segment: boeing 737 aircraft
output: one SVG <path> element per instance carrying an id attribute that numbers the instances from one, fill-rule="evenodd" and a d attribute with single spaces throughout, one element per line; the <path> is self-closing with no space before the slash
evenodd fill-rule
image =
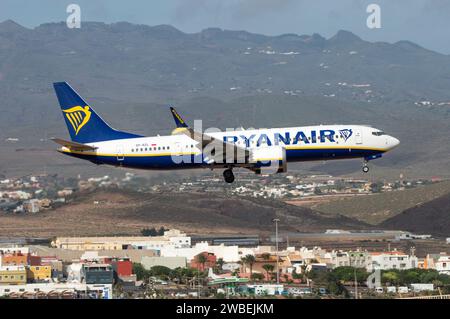
<path id="1" fill-rule="evenodd" d="M 363 159 L 363 172 L 369 172 L 368 161 L 379 158 L 386 152 L 399 145 L 399 140 L 377 129 L 368 126 L 354 125 L 323 125 L 299 127 L 241 130 L 208 133 L 196 130 L 187 125 L 174 108 L 170 108 L 177 127 L 170 136 L 160 136 L 146 137 L 113 129 L 65 82 L 59 82 L 53 84 L 71 137 L 70 141 L 56 138 L 52 139 L 63 147 L 57 150 L 64 154 L 93 162 L 93 163 L 140 169 L 160 170 L 203 168 L 224 169 L 223 175 L 226 182 L 231 184 L 234 180 L 233 168 L 242 167 L 250 170 L 258 174 L 266 171 L 278 173 L 287 171 L 287 162 L 359 158 Z"/>

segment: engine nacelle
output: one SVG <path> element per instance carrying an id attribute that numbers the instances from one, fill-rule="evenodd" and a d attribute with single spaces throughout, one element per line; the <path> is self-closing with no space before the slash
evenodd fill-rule
<path id="1" fill-rule="evenodd" d="M 251 168 L 255 173 L 260 174 L 268 174 L 283 173 L 287 171 L 286 150 L 284 147 L 276 146 L 271 147 L 263 147 L 255 148 L 251 150 L 251 155 L 249 159 L 250 164 L 252 165 Z"/>

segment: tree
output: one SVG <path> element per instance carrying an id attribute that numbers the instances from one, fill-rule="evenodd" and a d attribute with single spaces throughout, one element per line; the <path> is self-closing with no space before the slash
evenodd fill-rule
<path id="1" fill-rule="evenodd" d="M 248 265 L 250 269 L 250 276 L 252 275 L 253 271 L 253 265 L 255 262 L 256 261 L 255 256 L 249 254 L 242 258 L 243 263 Z"/>
<path id="2" fill-rule="evenodd" d="M 144 280 L 148 279 L 149 275 L 148 271 L 144 268 L 142 264 L 138 263 L 133 263 L 133 272 L 136 276 L 137 280 Z"/>
<path id="3" fill-rule="evenodd" d="M 265 264 L 261 267 L 266 271 L 267 277 L 267 279 L 270 281 L 271 280 L 270 275 L 270 273 L 272 273 L 275 267 L 273 266 L 275 265 L 269 264 Z"/>
<path id="4" fill-rule="evenodd" d="M 356 274 L 357 282 L 362 283 L 366 282 L 368 275 L 369 277 L 369 273 L 367 273 L 365 269 L 361 268 L 356 268 L 348 266 L 344 266 L 342 267 L 338 267 L 332 270 L 333 274 L 335 275 L 337 279 L 343 282 L 353 282 L 355 279 L 355 272 Z"/>
<path id="5" fill-rule="evenodd" d="M 155 228 L 156 227 L 151 227 L 153 228 L 145 228 L 141 230 L 141 234 L 144 236 L 150 236 L 152 237 L 157 236 L 157 232 Z"/>
<path id="6" fill-rule="evenodd" d="M 157 233 L 158 236 L 163 236 L 165 231 L 169 230 L 167 228 L 166 230 L 163 226 L 161 227 L 160 228 Z"/>
<path id="7" fill-rule="evenodd" d="M 225 262 L 224 262 L 223 258 L 218 258 L 216 262 L 217 268 L 221 271 L 223 270 L 223 266 Z"/>
<path id="8" fill-rule="evenodd" d="M 159 265 L 155 266 L 154 266 L 150 269 L 151 275 L 166 279 L 169 277 L 171 273 L 171 269 L 167 267 Z"/>
<path id="9" fill-rule="evenodd" d="M 202 270 L 206 269 L 205 268 L 205 265 L 207 261 L 207 256 L 206 258 L 205 254 L 201 253 L 202 254 L 197 255 L 196 259 L 198 264 L 202 265 Z"/>

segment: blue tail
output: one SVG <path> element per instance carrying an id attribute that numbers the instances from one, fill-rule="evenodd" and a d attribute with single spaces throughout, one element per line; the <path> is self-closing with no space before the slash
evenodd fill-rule
<path id="1" fill-rule="evenodd" d="M 71 137 L 71 140 L 78 143 L 91 143 L 103 141 L 122 139 L 141 137 L 141 136 L 116 130 L 112 128 L 104 121 L 97 114 L 66 82 L 58 82 L 53 84 L 60 105 L 62 110 L 65 121 Z"/>

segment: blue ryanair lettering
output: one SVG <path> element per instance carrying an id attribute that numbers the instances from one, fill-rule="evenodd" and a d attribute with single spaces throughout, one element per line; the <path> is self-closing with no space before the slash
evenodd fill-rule
<path id="1" fill-rule="evenodd" d="M 274 136 L 274 141 L 275 145 L 279 145 L 281 141 L 285 145 L 290 145 L 290 133 L 288 132 L 286 132 L 284 136 L 279 133 L 275 133 Z"/>
<path id="2" fill-rule="evenodd" d="M 224 135 L 223 140 L 226 144 L 227 142 L 236 143 L 238 141 L 238 137 L 236 136 L 225 136 Z"/>
<path id="3" fill-rule="evenodd" d="M 334 135 L 335 135 L 335 131 L 333 130 L 320 130 L 320 140 L 321 142 L 325 142 L 325 139 L 327 139 L 331 142 L 335 142 Z"/>
<path id="4" fill-rule="evenodd" d="M 259 138 L 258 137 L 257 145 L 258 147 L 262 145 L 261 144 L 265 143 L 266 144 L 268 145 L 266 146 L 271 146 L 272 144 L 271 140 L 270 140 L 266 134 L 261 134 Z"/>
<path id="5" fill-rule="evenodd" d="M 246 147 L 250 147 L 251 140 L 255 137 L 255 134 L 252 134 L 249 138 L 245 137 L 247 136 L 241 135 L 240 136 L 244 141 L 246 145 Z"/>
<path id="6" fill-rule="evenodd" d="M 317 143 L 317 136 L 316 131 L 311 131 L 311 143 Z"/>
<path id="7" fill-rule="evenodd" d="M 300 131 L 299 130 L 296 135 L 293 142 L 294 145 L 299 143 L 299 141 L 303 141 L 305 144 L 309 144 L 310 143 L 304 132 Z"/>

